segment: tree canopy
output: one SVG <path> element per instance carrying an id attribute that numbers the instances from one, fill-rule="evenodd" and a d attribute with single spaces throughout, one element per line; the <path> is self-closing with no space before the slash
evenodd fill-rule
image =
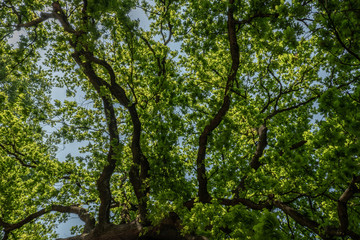
<path id="1" fill-rule="evenodd" d="M 85 225 L 73 227 L 71 239 L 360 239 L 360 0 L 318 0 L 249 0 L 245 1 L 171 0 L 138 1 L 132 0 L 67 0 L 56 2 L 45 0 L 3 0 L 0 4 L 0 235 L 3 239 L 54 239 L 56 225 L 67 220 L 70 213 L 77 214 Z M 59 157 L 59 150 L 68 144 L 77 145 L 76 151 L 65 148 L 68 153 L 65 158 Z M 146 20 L 131 17 L 134 10 L 146 12 Z M 56 99 L 54 92 L 66 89 L 66 97 Z"/>

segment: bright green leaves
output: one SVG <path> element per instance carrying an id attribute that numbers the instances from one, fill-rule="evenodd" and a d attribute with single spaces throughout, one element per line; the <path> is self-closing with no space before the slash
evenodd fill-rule
<path id="1" fill-rule="evenodd" d="M 286 239 L 280 228 L 279 220 L 277 218 L 277 214 L 265 210 L 261 212 L 254 211 L 247 209 L 242 206 L 238 206 L 224 207 L 214 202 L 212 205 L 205 205 L 198 203 L 195 204 L 194 208 L 187 212 L 182 212 L 184 220 L 184 233 L 196 232 L 204 236 L 215 237 L 218 239 L 230 238 L 231 239 Z"/>

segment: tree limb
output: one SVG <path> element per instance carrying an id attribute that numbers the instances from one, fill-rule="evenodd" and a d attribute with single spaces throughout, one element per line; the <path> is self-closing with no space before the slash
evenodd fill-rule
<path id="1" fill-rule="evenodd" d="M 26 224 L 29 223 L 45 214 L 50 212 L 53 211 L 64 213 L 73 213 L 78 215 L 81 220 L 85 223 L 84 232 L 85 233 L 90 232 L 95 226 L 95 220 L 87 211 L 87 210 L 81 207 L 73 205 L 72 206 L 52 205 L 48 208 L 39 210 L 38 212 L 32 214 L 20 221 L 16 223 L 11 224 L 4 221 L 0 217 L 0 226 L 4 228 L 4 231 L 8 233 L 16 229 L 20 228 Z"/>
<path id="2" fill-rule="evenodd" d="M 265 125 L 261 125 L 258 129 L 257 131 L 259 135 L 259 140 L 257 144 L 255 153 L 250 163 L 250 165 L 253 169 L 257 170 L 261 165 L 261 164 L 259 161 L 260 158 L 263 154 L 263 152 L 265 148 L 267 145 L 267 128 Z"/>
<path id="3" fill-rule="evenodd" d="M 348 187 L 343 193 L 340 197 L 338 201 L 338 204 L 337 208 L 340 225 L 340 229 L 342 232 L 346 232 L 349 224 L 347 209 L 347 202 L 352 198 L 354 194 L 360 192 L 359 188 L 355 184 L 360 182 L 360 176 L 355 177 L 355 175 Z"/>
<path id="4" fill-rule="evenodd" d="M 40 18 L 39 18 L 27 23 L 21 23 L 17 26 L 20 27 L 26 27 L 24 28 L 36 26 L 44 21 L 45 21 L 50 18 L 55 18 L 55 14 L 53 13 L 43 13 L 43 12 L 40 14 Z"/>
<path id="5" fill-rule="evenodd" d="M 133 164 L 129 172 L 130 181 L 134 188 L 135 194 L 138 200 L 140 217 L 143 223 L 146 223 L 147 207 L 147 193 L 151 190 L 146 184 L 146 180 L 149 175 L 149 169 L 150 167 L 147 159 L 142 152 L 140 144 L 141 132 L 142 131 L 141 124 L 136 108 L 136 104 L 131 104 L 129 99 L 127 97 L 124 89 L 120 85 L 116 83 L 115 74 L 111 66 L 105 61 L 94 57 L 92 53 L 82 50 L 74 52 L 72 55 L 74 59 L 79 65 L 83 67 L 83 71 L 98 93 L 101 97 L 101 92 L 100 90 L 102 86 L 106 87 L 114 97 L 118 100 L 120 104 L 128 110 L 133 124 L 133 131 L 131 148 L 133 157 Z M 111 85 L 103 79 L 97 76 L 91 64 L 91 62 L 101 65 L 106 68 L 110 76 Z M 83 62 L 80 57 L 85 56 L 88 61 Z M 77 45 L 72 42 L 72 48 L 77 49 Z"/>
<path id="6" fill-rule="evenodd" d="M 111 100 L 104 96 L 100 98 L 102 98 L 104 107 L 105 114 L 109 131 L 110 136 L 109 145 L 110 143 L 109 151 L 107 156 L 107 160 L 108 164 L 104 167 L 98 180 L 97 181 L 97 188 L 99 192 L 100 197 L 99 218 L 99 225 L 104 224 L 110 223 L 110 211 L 112 198 L 111 194 L 110 185 L 110 180 L 116 166 L 116 153 L 115 149 L 118 149 L 120 145 L 119 135 L 115 113 Z"/>
<path id="7" fill-rule="evenodd" d="M 334 34 L 337 40 L 344 49 L 350 54 L 354 57 L 360 62 L 360 56 L 350 49 L 350 47 L 346 46 L 346 45 L 343 40 L 342 40 L 340 35 L 337 29 L 333 19 L 331 18 L 331 14 L 329 10 L 326 6 L 326 2 L 325 5 L 323 1 L 320 1 L 320 2 L 323 6 L 328 17 L 328 19 L 332 28 Z"/>
<path id="8" fill-rule="evenodd" d="M 27 164 L 24 159 L 19 156 L 24 156 L 23 154 L 19 152 L 18 152 L 15 148 L 13 152 L 7 149 L 4 145 L 0 143 L 0 148 L 2 148 L 7 154 L 12 156 L 17 160 L 18 160 L 21 165 L 25 167 L 31 168 L 35 168 L 36 166 L 31 164 Z"/>
<path id="9" fill-rule="evenodd" d="M 132 144 L 131 146 L 134 164 L 131 168 L 129 176 L 139 203 L 140 218 L 145 222 L 146 211 L 146 196 L 149 191 L 149 187 L 144 187 L 146 178 L 148 178 L 149 164 L 146 157 L 144 155 L 141 150 L 140 142 L 141 130 L 141 124 L 137 113 L 136 106 L 130 102 L 126 95 L 125 90 L 115 82 L 115 75 L 111 66 L 104 61 L 94 57 L 92 53 L 83 50 L 84 46 L 78 44 L 70 41 L 71 44 L 75 51 L 72 55 L 76 62 L 82 67 L 85 74 L 98 93 L 100 90 L 101 86 L 105 86 L 118 101 L 122 105 L 129 111 L 133 125 L 133 133 Z M 40 18 L 28 23 L 20 25 L 23 27 L 28 27 L 35 26 L 50 18 L 54 18 L 58 20 L 65 31 L 78 36 L 85 33 L 84 32 L 75 30 L 69 23 L 59 4 L 53 6 L 53 13 L 42 13 Z M 104 66 L 110 75 L 110 80 L 111 84 L 108 83 L 101 78 L 97 76 L 91 65 L 92 62 Z M 80 57 L 85 55 L 87 61 L 83 62 Z M 83 12 L 85 15 L 86 7 L 86 2 L 84 2 Z"/>
<path id="10" fill-rule="evenodd" d="M 272 207 L 271 203 L 267 201 L 263 203 L 256 203 L 248 199 L 242 198 L 235 198 L 233 199 L 222 199 L 220 200 L 220 204 L 227 206 L 234 206 L 240 204 L 244 205 L 245 206 L 254 210 L 261 210 L 266 208 L 268 209 L 272 209 Z"/>
<path id="11" fill-rule="evenodd" d="M 303 226 L 307 227 L 317 234 L 320 235 L 319 228 L 319 224 L 316 222 L 309 219 L 295 210 L 295 209 L 279 201 L 274 201 L 274 206 L 278 207 L 279 208 L 285 213 L 295 220 L 298 223 Z"/>
<path id="12" fill-rule="evenodd" d="M 265 118 L 265 121 L 270 119 L 276 115 L 283 112 L 292 110 L 298 108 L 311 102 L 319 97 L 320 96 L 315 96 L 310 98 L 304 102 L 302 102 L 293 106 L 287 107 L 288 108 L 279 109 L 274 111 Z"/>
<path id="13" fill-rule="evenodd" d="M 257 13 L 259 14 L 254 14 L 254 15 L 246 19 L 241 20 L 237 20 L 236 23 L 236 24 L 241 26 L 252 22 L 252 21 L 257 18 L 274 17 L 276 18 L 280 15 L 277 13 L 271 14 L 261 13 Z"/>
<path id="14" fill-rule="evenodd" d="M 236 77 L 237 71 L 239 67 L 239 47 L 237 42 L 236 29 L 235 30 L 236 23 L 233 15 L 234 9 L 234 0 L 230 0 L 230 4 L 228 12 L 228 35 L 230 46 L 230 51 L 232 60 L 232 64 L 231 68 L 226 85 L 225 91 L 225 95 L 223 103 L 221 107 L 210 122 L 204 129 L 199 138 L 199 145 L 196 163 L 197 171 L 197 178 L 199 185 L 198 192 L 199 200 L 204 203 L 210 201 L 211 197 L 208 191 L 207 187 L 207 183 L 206 170 L 204 160 L 205 160 L 207 144 L 208 136 L 220 123 L 223 119 L 229 109 L 231 100 L 230 99 L 229 90 L 231 89 Z"/>
<path id="15" fill-rule="evenodd" d="M 289 149 L 292 150 L 294 150 L 301 147 L 307 143 L 307 141 L 305 140 L 301 140 L 303 141 L 300 141 L 296 143 L 295 143 L 292 145 L 291 146 Z M 285 152 L 281 150 L 279 153 L 279 154 L 281 157 L 284 153 Z"/>

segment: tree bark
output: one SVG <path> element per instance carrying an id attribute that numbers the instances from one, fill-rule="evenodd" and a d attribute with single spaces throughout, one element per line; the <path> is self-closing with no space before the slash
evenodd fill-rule
<path id="1" fill-rule="evenodd" d="M 181 233 L 181 225 L 179 217 L 174 213 L 170 213 L 168 217 L 163 220 L 158 226 L 154 227 L 150 227 L 145 230 L 140 223 L 134 221 L 130 223 L 117 225 L 108 224 L 100 230 L 95 229 L 89 233 L 67 238 L 56 239 L 59 240 L 170 240 L 207 240 L 207 238 L 202 236 L 188 235 L 183 236 Z"/>

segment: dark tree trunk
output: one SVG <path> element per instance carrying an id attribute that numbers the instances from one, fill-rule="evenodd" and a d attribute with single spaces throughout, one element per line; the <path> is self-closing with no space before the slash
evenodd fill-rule
<path id="1" fill-rule="evenodd" d="M 189 234 L 184 236 L 181 233 L 181 225 L 180 221 L 178 217 L 175 213 L 170 213 L 170 216 L 162 221 L 162 223 L 157 226 L 153 227 L 147 227 L 147 231 L 137 222 L 133 222 L 125 224 L 115 225 L 112 224 L 102 225 L 101 229 L 97 226 L 89 233 L 84 234 L 68 238 L 60 239 L 63 240 L 171 240 L 207 240 L 206 237 L 190 235 Z"/>

